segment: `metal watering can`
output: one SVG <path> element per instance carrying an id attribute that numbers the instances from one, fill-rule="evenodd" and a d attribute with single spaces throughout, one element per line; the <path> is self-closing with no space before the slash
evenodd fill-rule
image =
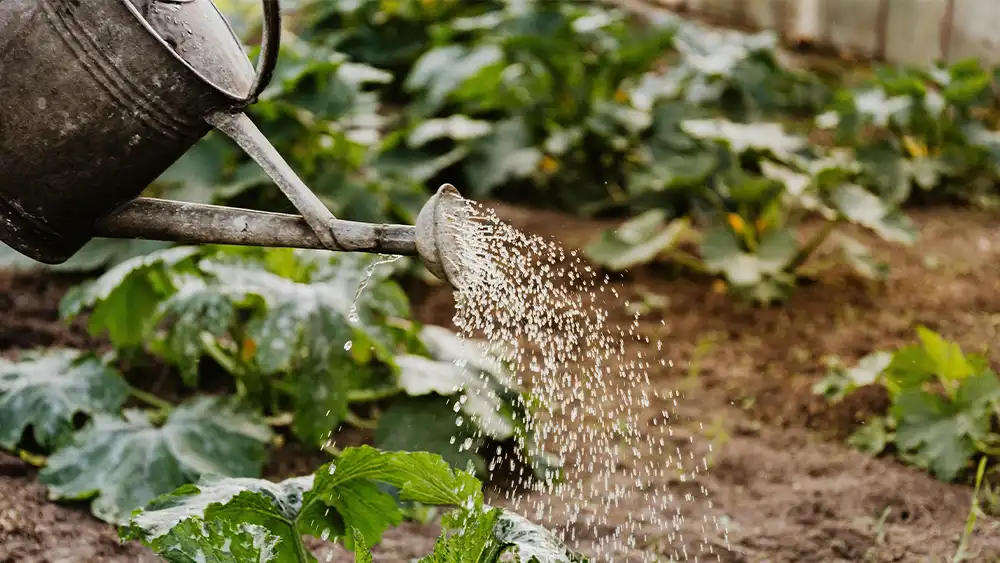
<path id="1" fill-rule="evenodd" d="M 267 86 L 276 65 L 281 29 L 279 0 L 262 0 L 264 21 L 259 61 L 255 70 L 229 24 L 210 0 L 0 0 L 0 240 L 25 256 L 50 265 L 65 262 L 94 237 L 131 238 L 179 242 L 310 248 L 419 256 L 433 274 L 457 287 L 459 261 L 455 230 L 448 227 L 466 209 L 455 187 L 445 184 L 424 206 L 415 226 L 371 224 L 337 219 L 299 178 L 243 112 Z M 234 140 L 265 170 L 302 216 L 138 197 L 142 191 L 214 127 Z"/>

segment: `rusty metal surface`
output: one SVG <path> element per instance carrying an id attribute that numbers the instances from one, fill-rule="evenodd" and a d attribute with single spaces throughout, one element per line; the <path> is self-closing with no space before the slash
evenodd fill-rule
<path id="1" fill-rule="evenodd" d="M 153 198 L 138 198 L 127 203 L 98 224 L 96 236 L 115 238 L 135 238 L 195 244 L 203 243 L 320 249 L 328 249 L 302 216 L 203 204 L 193 204 Z M 401 255 L 417 255 L 416 228 L 408 225 L 387 225 L 335 220 L 328 227 L 339 244 L 334 250 L 357 252 L 382 252 Z"/>
<path id="2" fill-rule="evenodd" d="M 222 109 L 239 110 L 254 101 L 273 71 L 277 52 L 278 0 L 264 0 L 265 15 L 271 19 L 269 45 L 264 51 L 257 77 L 239 42 L 211 0 L 3 0 L 0 4 L 0 166 L 0 240 L 28 257 L 50 264 L 64 262 L 94 236 L 95 225 L 110 212 L 137 196 L 211 128 L 204 117 Z M 146 23 L 139 10 L 170 15 Z M 171 39 L 183 52 L 171 50 L 166 39 Z"/>

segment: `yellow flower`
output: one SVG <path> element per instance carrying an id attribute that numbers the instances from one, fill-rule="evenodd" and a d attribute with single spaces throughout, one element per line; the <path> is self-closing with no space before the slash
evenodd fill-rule
<path id="1" fill-rule="evenodd" d="M 717 294 L 721 295 L 726 293 L 727 289 L 727 284 L 724 280 L 716 279 L 712 285 L 712 291 Z"/>
<path id="2" fill-rule="evenodd" d="M 618 89 L 615 94 L 614 98 L 616 102 L 626 104 L 629 100 L 629 96 L 626 91 L 622 89 Z"/>
<path id="3" fill-rule="evenodd" d="M 727 217 L 727 221 L 734 231 L 738 234 L 742 234 L 745 228 L 745 223 L 743 219 L 740 215 L 734 213 L 730 213 Z"/>
<path id="4" fill-rule="evenodd" d="M 252 338 L 246 337 L 243 341 L 241 349 L 241 358 L 244 362 L 248 362 L 253 359 L 256 351 L 256 343 Z"/>
<path id="5" fill-rule="evenodd" d="M 920 141 L 909 136 L 903 136 L 903 142 L 904 146 L 910 155 L 916 157 L 926 157 L 928 153 L 927 147 Z"/>
<path id="6" fill-rule="evenodd" d="M 540 167 L 542 171 L 546 174 L 551 174 L 555 172 L 559 169 L 559 163 L 552 156 L 546 155 L 540 160 Z"/>

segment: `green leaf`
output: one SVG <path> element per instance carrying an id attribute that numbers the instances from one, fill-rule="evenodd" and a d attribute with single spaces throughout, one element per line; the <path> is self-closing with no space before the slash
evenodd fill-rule
<path id="1" fill-rule="evenodd" d="M 156 278 L 168 268 L 173 268 L 197 255 L 200 250 L 196 247 L 175 247 L 130 259 L 116 266 L 94 281 L 74 289 L 67 293 L 60 304 L 60 313 L 63 318 L 73 318 L 85 309 L 92 309 L 89 322 L 89 331 L 95 336 L 107 333 L 112 342 L 119 347 L 139 346 L 143 341 L 156 309 L 167 288 L 161 287 L 166 280 Z"/>
<path id="2" fill-rule="evenodd" d="M 360 531 L 355 528 L 352 528 L 352 533 L 354 546 L 355 563 L 373 563 L 373 556 L 371 552 L 367 547 L 367 543 Z"/>
<path id="3" fill-rule="evenodd" d="M 889 429 L 887 421 L 884 417 L 876 416 L 869 420 L 849 437 L 848 443 L 857 450 L 868 455 L 876 456 L 882 453 L 895 438 L 895 434 Z"/>
<path id="4" fill-rule="evenodd" d="M 492 347 L 485 341 L 467 338 L 442 327 L 431 325 L 425 325 L 421 330 L 419 335 L 429 354 L 435 359 L 442 362 L 450 362 L 463 365 L 470 369 L 479 371 L 489 375 L 497 383 L 507 387 L 513 389 L 513 375 L 499 358 L 498 350 Z"/>
<path id="5" fill-rule="evenodd" d="M 887 241 L 905 244 L 911 244 L 916 240 L 917 234 L 912 222 L 898 210 L 890 210 L 886 204 L 880 199 L 857 184 L 844 184 L 832 192 L 831 197 L 833 206 L 848 220 L 871 229 Z"/>
<path id="6" fill-rule="evenodd" d="M 227 334 L 234 319 L 236 310 L 232 301 L 223 294 L 200 278 L 186 276 L 178 285 L 177 292 L 158 305 L 154 317 L 154 323 L 165 329 L 162 346 L 158 349 L 164 359 L 180 368 L 183 379 L 190 386 L 196 385 L 199 365 L 204 352 L 202 337 L 206 334 L 218 338 Z"/>
<path id="7" fill-rule="evenodd" d="M 313 476 L 295 478 L 276 484 L 261 479 L 241 478 L 224 478 L 212 476 L 204 479 L 197 485 L 186 485 L 155 499 L 147 506 L 132 515 L 127 525 L 122 526 L 120 533 L 123 540 L 138 539 L 169 561 L 196 562 L 199 558 L 184 559 L 194 554 L 212 554 L 223 554 L 237 546 L 239 550 L 257 558 L 249 561 L 316 561 L 310 554 L 300 558 L 305 552 L 294 523 L 302 507 L 304 494 L 312 486 Z M 241 562 L 247 559 L 233 559 Z"/>
<path id="8" fill-rule="evenodd" d="M 504 511 L 494 529 L 496 539 L 508 545 L 515 547 L 521 561 L 540 563 L 574 563 L 587 561 L 582 555 L 573 552 L 550 531 L 516 514 Z"/>
<path id="9" fill-rule="evenodd" d="M 972 369 L 961 349 L 957 343 L 947 341 L 938 334 L 922 326 L 917 328 L 917 334 L 924 351 L 934 366 L 934 372 L 940 379 L 951 381 L 964 379 L 972 374 Z"/>
<path id="10" fill-rule="evenodd" d="M 601 237 L 587 246 L 585 250 L 591 259 L 613 271 L 622 271 L 637 265 L 649 263 L 664 251 L 673 247 L 690 227 L 690 221 L 687 217 L 674 220 L 664 225 L 666 215 L 661 209 L 654 209 L 641 214 L 621 225 L 618 229 L 604 232 Z"/>
<path id="11" fill-rule="evenodd" d="M 349 351 L 342 345 L 330 345 L 336 342 L 347 342 L 351 335 L 350 328 L 339 318 L 333 315 L 317 314 L 308 323 L 303 337 L 305 341 L 304 356 L 295 373 L 296 394 L 295 415 L 293 430 L 298 437 L 313 444 L 322 444 L 336 428 L 338 423 L 346 416 L 348 409 L 348 395 L 352 385 L 352 372 L 368 370 L 367 366 L 357 366 Z"/>
<path id="12" fill-rule="evenodd" d="M 96 497 L 90 508 L 96 517 L 109 522 L 123 522 L 135 508 L 143 506 L 154 498 L 205 475 L 253 476 L 260 473 L 265 448 L 271 437 L 270 428 L 219 399 L 203 397 L 178 406 L 170 414 L 162 426 L 157 427 L 146 412 L 127 410 L 123 419 L 98 413 L 88 426 L 74 436 L 73 442 L 50 456 L 47 465 L 39 474 L 39 479 L 49 487 L 50 497 L 56 500 L 84 500 Z"/>
<path id="13" fill-rule="evenodd" d="M 137 539 L 170 561 L 193 563 L 200 561 L 268 561 L 293 563 L 316 561 L 301 541 L 302 534 L 339 540 L 355 553 L 356 561 L 371 561 L 370 547 L 378 543 L 385 528 L 402 520 L 393 497 L 375 485 L 381 483 L 398 488 L 400 499 L 431 505 L 446 505 L 458 508 L 441 519 L 445 532 L 439 537 L 433 553 L 419 560 L 428 563 L 498 562 L 507 550 L 520 554 L 520 560 L 541 563 L 585 562 L 585 558 L 568 550 L 553 534 L 519 516 L 484 505 L 480 483 L 470 475 L 452 470 L 440 457 L 425 453 L 385 453 L 366 446 L 346 449 L 337 460 L 318 469 L 315 474 L 274 483 L 259 479 L 206 477 L 199 485 L 186 485 L 153 500 L 147 507 L 136 511 L 119 532 L 123 540 Z"/>
<path id="14" fill-rule="evenodd" d="M 466 82 L 489 67 L 501 64 L 504 56 L 502 50 L 494 45 L 486 44 L 470 48 L 460 45 L 450 45 L 432 49 L 424 53 L 415 63 L 405 82 L 406 89 L 411 92 L 424 91 L 423 101 L 427 112 L 432 113 L 442 106 L 448 98 Z"/>
<path id="15" fill-rule="evenodd" d="M 536 147 L 530 131 L 524 121 L 518 118 L 512 118 L 495 124 L 491 134 L 476 140 L 473 144 L 473 149 L 466 166 L 466 176 L 472 189 L 472 197 L 481 197 L 489 194 L 491 190 L 509 181 L 530 177 L 537 170 L 542 157 L 541 151 Z"/>
<path id="16" fill-rule="evenodd" d="M 427 453 L 383 452 L 367 446 L 346 449 L 337 460 L 318 469 L 313 487 L 305 496 L 305 504 L 322 503 L 336 510 L 343 524 L 333 531 L 339 536 L 344 536 L 347 530 L 353 527 L 359 531 L 370 547 L 379 541 L 385 529 L 402 521 L 402 514 L 392 496 L 380 489 L 376 483 L 388 484 L 400 488 L 400 499 L 426 504 L 449 505 L 478 504 L 482 499 L 479 482 L 470 475 L 452 470 L 440 457 Z M 348 549 L 354 548 L 352 535 L 343 538 Z M 314 531 L 315 525 L 306 523 Z"/>
<path id="17" fill-rule="evenodd" d="M 892 395 L 896 395 L 905 390 L 917 388 L 935 377 L 935 365 L 922 347 L 916 346 L 908 346 L 900 349 L 894 353 L 893 358 L 889 365 L 885 370 L 887 387 Z"/>
<path id="18" fill-rule="evenodd" d="M 237 523 L 225 520 L 198 521 L 191 519 L 181 524 L 173 530 L 173 537 L 184 538 L 170 543 L 165 542 L 159 546 L 159 553 L 168 563 L 280 563 L 284 561 L 298 562 L 303 561 L 309 562 L 316 561 L 310 554 L 303 559 L 282 544 L 282 537 L 272 532 L 264 526 L 247 522 Z M 195 543 L 191 538 L 199 538 Z"/>
<path id="19" fill-rule="evenodd" d="M 795 257 L 798 251 L 798 243 L 793 233 L 787 229 L 771 229 L 761 238 L 756 257 L 760 265 L 760 271 L 766 274 L 774 275 L 784 271 Z"/>
<path id="20" fill-rule="evenodd" d="M 918 466 L 930 470 L 942 481 L 951 481 L 965 468 L 976 450 L 972 436 L 990 423 L 989 413 L 965 411 L 941 397 L 918 389 L 908 389 L 900 393 L 895 399 L 890 413 L 897 421 L 895 442 L 902 452 L 907 453 L 907 459 Z"/>
<path id="21" fill-rule="evenodd" d="M 470 420 L 458 416 L 452 406 L 454 401 L 440 396 L 430 395 L 418 397 L 410 397 L 394 400 L 381 415 L 375 432 L 374 443 L 378 448 L 390 451 L 426 451 L 439 455 L 455 468 L 466 469 L 471 467 L 478 475 L 485 471 L 485 462 L 478 452 L 481 445 L 481 434 Z"/>
<path id="22" fill-rule="evenodd" d="M 374 370 L 373 357 L 391 364 L 395 342 L 392 334 L 385 329 L 385 315 L 404 316 L 408 313 L 405 295 L 396 295 L 394 283 L 384 279 L 385 273 L 378 273 L 355 304 L 355 298 L 366 267 L 374 267 L 371 259 L 366 263 L 344 258 L 331 263 L 329 256 L 313 264 L 314 268 L 305 281 L 295 281 L 273 274 L 254 262 L 232 263 L 203 261 L 199 267 L 214 278 L 213 288 L 233 301 L 250 303 L 250 319 L 246 327 L 246 336 L 252 344 L 252 361 L 259 373 L 266 374 L 288 373 L 295 398 L 294 434 L 307 443 L 322 444 L 346 413 L 348 393 L 354 382 Z"/>
<path id="23" fill-rule="evenodd" d="M 926 190 L 930 190 L 938 186 L 946 175 L 951 171 L 947 163 L 941 160 L 933 158 L 913 158 L 903 162 L 907 172 L 917 185 Z"/>
<path id="24" fill-rule="evenodd" d="M 448 396 L 461 393 L 471 385 L 477 388 L 483 385 L 482 380 L 474 376 L 471 370 L 461 367 L 452 362 L 439 361 L 421 356 L 408 354 L 396 357 L 396 363 L 399 368 L 399 385 L 409 396 L 420 396 L 435 393 L 442 396 Z"/>
<path id="25" fill-rule="evenodd" d="M 813 387 L 813 392 L 824 396 L 830 401 L 838 401 L 858 388 L 875 383 L 884 370 L 889 366 L 893 358 L 892 354 L 885 352 L 875 352 L 862 358 L 855 367 L 845 369 L 838 365 L 833 366 L 830 374 Z"/>
<path id="26" fill-rule="evenodd" d="M 383 414 L 376 432 L 376 443 L 381 447 L 392 450 L 422 449 L 441 454 L 457 468 L 475 467 L 478 472 L 483 472 L 484 460 L 477 454 L 485 438 L 502 443 L 511 443 L 521 451 L 519 458 L 529 464 L 539 477 L 551 476 L 559 464 L 544 452 L 531 429 L 531 414 L 528 409 L 529 400 L 515 384 L 514 375 L 497 355 L 498 350 L 492 349 L 483 341 L 463 338 L 449 330 L 434 326 L 424 326 L 420 334 L 420 339 L 433 359 L 409 355 L 398 357 L 396 361 L 400 369 L 399 384 L 409 396 L 418 400 L 396 400 Z M 429 430 L 422 435 L 417 434 L 421 428 Z"/>
<path id="27" fill-rule="evenodd" d="M 444 138 L 459 141 L 465 141 L 481 137 L 489 133 L 492 128 L 491 123 L 487 121 L 471 119 L 463 115 L 453 115 L 446 118 L 426 120 L 411 131 L 407 138 L 407 143 L 414 148 L 419 148 L 430 142 Z"/>
<path id="28" fill-rule="evenodd" d="M 12 449 L 19 443 L 25 430 L 30 426 L 36 443 L 45 448 L 54 448 L 73 431 L 73 417 L 79 413 L 90 416 L 100 413 L 115 413 L 121 408 L 129 394 L 128 386 L 118 372 L 104 361 L 92 355 L 69 349 L 50 349 L 43 352 L 31 352 L 24 355 L 20 361 L 12 362 L 0 359 L 0 447 Z"/>
<path id="29" fill-rule="evenodd" d="M 706 266 L 712 271 L 719 272 L 727 271 L 731 262 L 738 260 L 743 253 L 739 241 L 731 230 L 721 225 L 715 225 L 707 230 L 704 234 L 700 246 L 701 254 Z M 759 272 L 751 276 L 744 276 L 749 278 L 749 283 L 756 283 L 760 280 Z"/>
<path id="30" fill-rule="evenodd" d="M 879 127 L 885 127 L 892 123 L 905 124 L 909 119 L 909 114 L 912 104 L 912 100 L 904 96 L 887 96 L 884 91 L 877 89 L 872 89 L 855 93 L 853 100 L 857 112 L 864 117 L 871 123 Z"/>
<path id="31" fill-rule="evenodd" d="M 793 260 L 798 250 L 798 244 L 791 232 L 785 229 L 769 231 L 761 240 L 757 255 L 750 254 L 742 250 L 736 237 L 727 227 L 719 225 L 711 228 L 704 235 L 701 245 L 701 253 L 706 266 L 710 271 L 723 273 L 731 284 L 740 287 L 751 287 L 762 283 L 766 276 L 774 276 L 781 273 Z"/>
<path id="32" fill-rule="evenodd" d="M 681 122 L 681 129 L 696 138 L 726 142 L 735 154 L 741 154 L 750 150 L 768 152 L 779 158 L 783 158 L 807 146 L 807 142 L 804 138 L 786 133 L 781 125 L 776 123 L 758 123 L 746 124 L 736 123 L 723 119 L 709 119 L 705 120 L 689 120 Z"/>
<path id="33" fill-rule="evenodd" d="M 888 264 L 875 262 L 868 248 L 863 244 L 847 236 L 839 235 L 838 239 L 844 259 L 856 273 L 865 278 L 873 280 L 882 281 L 886 279 L 889 272 L 889 268 Z"/>
<path id="34" fill-rule="evenodd" d="M 955 80 L 946 86 L 942 93 L 945 99 L 953 104 L 960 105 L 968 105 L 974 102 L 985 93 L 988 91 L 991 81 L 991 76 L 984 72 L 979 72 L 974 75 Z"/>
<path id="35" fill-rule="evenodd" d="M 483 563 L 499 561 L 499 557 L 507 546 L 493 535 L 503 513 L 499 508 L 485 508 L 481 510 L 469 511 L 451 519 L 452 530 L 446 530 L 437 540 L 432 553 L 420 559 L 418 563 L 462 563 L 479 562 Z"/>

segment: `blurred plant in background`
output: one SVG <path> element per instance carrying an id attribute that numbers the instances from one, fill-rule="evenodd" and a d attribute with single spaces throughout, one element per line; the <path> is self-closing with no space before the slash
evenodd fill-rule
<path id="1" fill-rule="evenodd" d="M 719 31 L 674 16 L 642 21 L 621 9 L 600 4 L 522 0 L 298 0 L 284 2 L 285 26 L 277 75 L 250 113 L 261 129 L 334 214 L 351 220 L 411 222 L 433 188 L 445 181 L 455 183 L 466 196 L 550 207 L 588 216 L 634 217 L 590 246 L 590 258 L 614 271 L 661 259 L 720 278 L 738 294 L 758 303 L 785 298 L 800 278 L 814 275 L 815 268 L 803 269 L 821 243 L 835 241 L 847 263 L 866 278 L 881 279 L 886 273 L 864 246 L 835 227 L 856 222 L 892 242 L 910 244 L 917 236 L 900 207 L 929 197 L 988 205 L 996 203 L 1000 142 L 992 126 L 996 96 L 995 72 L 968 61 L 924 71 L 884 67 L 861 89 L 833 88 L 815 74 L 786 65 L 774 35 Z M 293 211 L 258 166 L 220 135 L 210 134 L 149 188 L 150 195 L 279 211 Z M 97 241 L 62 269 L 93 270 L 166 245 L 132 241 Z M 260 22 L 257 3 L 246 0 L 220 1 L 254 57 Z M 799 227 L 816 232 L 802 240 Z"/>

